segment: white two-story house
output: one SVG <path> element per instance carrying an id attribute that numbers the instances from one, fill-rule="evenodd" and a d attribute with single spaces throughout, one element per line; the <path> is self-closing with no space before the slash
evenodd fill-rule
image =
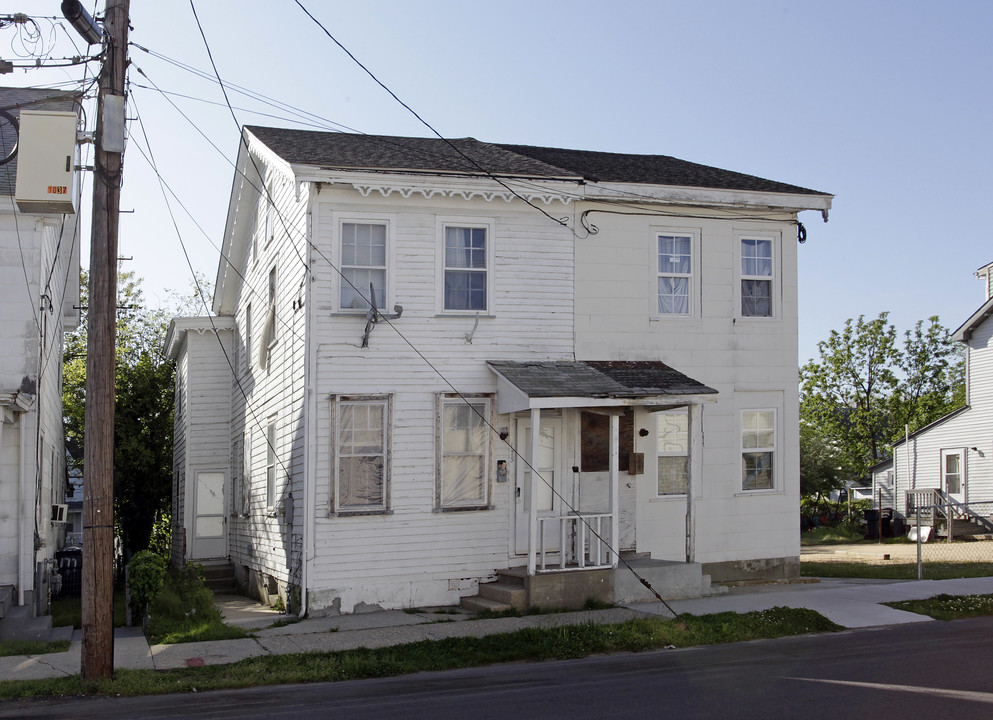
<path id="1" fill-rule="evenodd" d="M 76 130 L 80 96 L 60 91 L 24 88 L 0 88 L 0 284 L 3 300 L 0 304 L 0 616 L 13 605 L 32 605 L 41 610 L 51 561 L 65 536 L 66 471 L 62 403 L 62 361 L 65 331 L 75 329 L 79 323 L 80 243 L 77 209 L 79 186 L 76 182 Z M 31 175 L 47 179 L 48 170 L 36 151 L 40 148 L 55 167 L 51 177 L 70 178 L 50 187 L 42 187 L 41 198 L 31 191 Z"/>
<path id="2" fill-rule="evenodd" d="M 174 542 L 176 561 L 230 558 L 241 582 L 264 595 L 280 594 L 298 613 L 349 612 L 368 604 L 388 608 L 453 604 L 508 569 L 527 579 L 554 577 L 559 589 L 613 598 L 612 577 L 624 572 L 627 557 L 697 563 L 716 581 L 798 574 L 797 243 L 800 211 L 829 212 L 829 194 L 665 157 L 590 152 L 453 140 L 371 136 L 245 127 L 227 219 L 211 318 L 175 320 L 166 343 L 177 364 Z M 564 600 L 533 591 L 529 602 Z"/>
<path id="3" fill-rule="evenodd" d="M 939 505 L 937 521 L 943 534 L 948 513 L 960 521 L 959 531 L 993 532 L 993 435 L 989 432 L 993 421 L 993 321 L 993 262 L 978 269 L 975 274 L 982 282 L 983 302 L 971 316 L 952 333 L 952 339 L 963 344 L 966 354 L 966 405 L 895 442 L 892 458 L 872 468 L 873 496 L 878 506 L 892 508 L 895 517 L 904 518 L 908 524 L 916 523 L 915 508 L 920 505 L 925 515 L 922 524 L 931 522 L 930 507 Z"/>

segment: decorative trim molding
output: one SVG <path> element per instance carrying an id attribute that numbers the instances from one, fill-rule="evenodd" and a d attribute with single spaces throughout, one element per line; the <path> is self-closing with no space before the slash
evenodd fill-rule
<path id="1" fill-rule="evenodd" d="M 381 183 L 377 184 L 371 184 L 355 182 L 351 186 L 360 193 L 363 197 L 367 197 L 374 192 L 378 192 L 384 197 L 388 197 L 395 192 L 405 199 L 415 194 L 421 194 L 426 200 L 436 195 L 443 197 L 460 197 L 467 201 L 479 196 L 487 202 L 491 202 L 495 199 L 501 199 L 508 203 L 519 197 L 523 197 L 532 202 L 541 202 L 548 206 L 556 201 L 566 205 L 570 204 L 574 198 L 569 196 L 546 192 L 518 192 L 517 195 L 508 190 L 475 189 L 461 188 L 461 189 L 429 187 Z"/>

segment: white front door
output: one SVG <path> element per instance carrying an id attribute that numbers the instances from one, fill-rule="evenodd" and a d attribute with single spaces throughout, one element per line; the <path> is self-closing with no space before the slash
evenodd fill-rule
<path id="1" fill-rule="evenodd" d="M 203 559 L 227 557 L 225 502 L 225 474 L 221 472 L 197 472 L 194 499 L 193 541 L 191 551 L 191 559 Z"/>
<path id="2" fill-rule="evenodd" d="M 529 515 L 533 507 L 538 516 L 553 516 L 560 513 L 560 498 L 562 478 L 562 418 L 541 418 L 539 432 L 539 443 L 536 469 L 538 473 L 535 496 L 531 498 L 531 419 L 520 419 L 517 424 L 516 493 L 515 534 L 515 553 L 520 554 L 528 553 L 529 525 Z M 557 523 L 546 523 L 544 549 L 557 551 L 559 544 L 559 532 Z"/>
<path id="3" fill-rule="evenodd" d="M 948 497 L 958 502 L 965 502 L 966 494 L 966 469 L 965 460 L 966 456 L 965 449 L 941 450 L 941 487 Z"/>

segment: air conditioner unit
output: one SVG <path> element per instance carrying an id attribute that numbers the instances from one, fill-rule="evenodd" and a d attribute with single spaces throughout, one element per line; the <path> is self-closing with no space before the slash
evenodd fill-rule
<path id="1" fill-rule="evenodd" d="M 54 523 L 65 523 L 67 514 L 67 504 L 52 504 L 51 521 Z"/>

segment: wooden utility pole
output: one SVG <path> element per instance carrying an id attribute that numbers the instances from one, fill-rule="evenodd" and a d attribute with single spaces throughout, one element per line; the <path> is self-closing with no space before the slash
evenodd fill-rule
<path id="1" fill-rule="evenodd" d="M 81 670 L 84 680 L 109 679 L 113 673 L 113 597 L 114 519 L 113 479 L 117 269 L 119 213 L 123 163 L 123 145 L 104 136 L 108 118 L 104 115 L 108 107 L 119 108 L 123 105 L 127 59 L 129 0 L 106 0 L 103 20 L 105 55 L 100 77 L 95 142 L 89 286 L 84 458 L 85 468 L 83 523 L 82 652 Z M 116 114 L 110 125 L 124 120 Z"/>

